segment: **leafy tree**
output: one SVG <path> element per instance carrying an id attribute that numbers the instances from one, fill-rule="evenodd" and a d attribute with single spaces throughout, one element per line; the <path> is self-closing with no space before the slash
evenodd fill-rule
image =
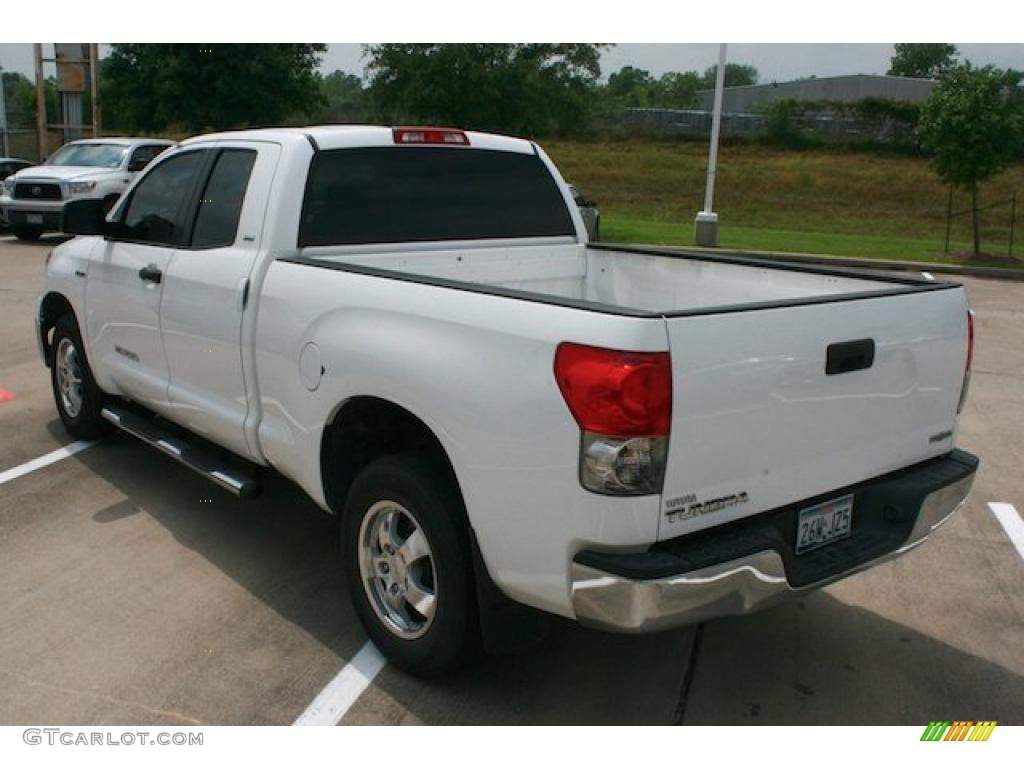
<path id="1" fill-rule="evenodd" d="M 173 44 L 116 44 L 102 70 L 104 77 L 102 96 L 105 105 L 117 104 L 118 127 L 134 131 L 159 131 L 173 126 L 192 131 L 259 125 L 278 124 L 296 114 L 313 115 L 323 103 L 316 70 L 320 56 L 327 48 L 322 44 Z"/>
<path id="2" fill-rule="evenodd" d="M 975 68 L 967 63 L 946 72 L 928 99 L 922 106 L 918 131 L 923 148 L 932 153 L 932 166 L 943 181 L 969 191 L 972 203 L 973 246 L 975 255 L 981 252 L 977 201 L 979 185 L 1000 172 L 1016 157 L 1024 141 L 1024 115 L 1021 106 L 1020 86 L 1021 74 L 1016 72 L 1009 73 L 991 67 Z"/>
<path id="3" fill-rule="evenodd" d="M 627 107 L 652 107 L 686 109 L 694 107 L 696 91 L 700 82 L 700 76 L 695 72 L 668 72 L 656 79 L 645 70 L 627 66 L 609 76 L 604 95 L 612 102 L 612 107 L 620 110 Z"/>
<path id="4" fill-rule="evenodd" d="M 607 87 L 607 94 L 614 99 L 621 101 L 623 106 L 647 106 L 651 92 L 656 83 L 648 71 L 630 66 L 626 66 L 609 76 Z"/>
<path id="5" fill-rule="evenodd" d="M 367 99 L 362 80 L 358 76 L 338 70 L 321 78 L 320 85 L 324 97 L 325 105 L 316 120 L 327 122 L 359 122 L 366 119 Z"/>
<path id="6" fill-rule="evenodd" d="M 955 66 L 959 52 L 955 45 L 948 43 L 897 43 L 888 71 L 888 75 L 922 78 L 937 78 Z"/>
<path id="7" fill-rule="evenodd" d="M 657 96 L 660 106 L 677 109 L 692 109 L 696 102 L 696 92 L 700 86 L 701 78 L 696 72 L 690 71 L 688 72 L 668 72 L 661 76 L 657 82 Z"/>
<path id="8" fill-rule="evenodd" d="M 724 83 L 725 87 L 752 85 L 757 83 L 759 76 L 758 70 L 754 66 L 737 63 L 726 63 Z M 700 89 L 715 89 L 717 74 L 717 65 L 706 68 L 700 80 Z"/>
<path id="9" fill-rule="evenodd" d="M 34 128 L 36 124 L 36 90 L 34 82 L 19 72 L 3 72 L 3 79 L 9 128 Z M 49 77 L 44 80 L 44 96 L 48 122 L 57 122 L 58 110 L 58 100 L 55 77 Z"/>
<path id="10" fill-rule="evenodd" d="M 576 132 L 584 123 L 591 107 L 591 94 L 600 73 L 599 61 L 602 44 L 384 44 L 367 46 L 370 93 L 379 117 L 388 122 L 426 122 L 525 135 Z"/>

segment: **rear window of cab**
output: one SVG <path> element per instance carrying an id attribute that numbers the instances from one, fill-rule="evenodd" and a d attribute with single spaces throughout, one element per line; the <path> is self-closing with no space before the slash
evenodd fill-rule
<path id="1" fill-rule="evenodd" d="M 336 245 L 563 236 L 575 236 L 574 225 L 556 182 L 537 154 L 445 147 L 377 147 L 319 151 L 312 161 L 306 187 L 298 243 L 299 247 Z"/>

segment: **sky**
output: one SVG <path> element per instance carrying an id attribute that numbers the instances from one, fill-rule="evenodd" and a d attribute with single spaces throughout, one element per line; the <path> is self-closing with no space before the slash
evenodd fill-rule
<path id="1" fill-rule="evenodd" d="M 893 53 L 892 44 L 774 44 L 736 44 L 729 47 L 727 60 L 756 66 L 762 82 L 782 81 L 813 75 L 820 77 L 849 74 L 884 74 Z M 717 44 L 619 44 L 602 55 L 602 74 L 606 76 L 626 65 L 645 69 L 657 77 L 667 71 L 703 70 L 717 61 Z M 1011 67 L 1024 70 L 1024 44 L 958 44 L 962 57 L 977 65 L 992 64 L 1002 68 Z M 339 69 L 362 75 L 364 63 L 360 44 L 330 44 L 320 67 L 325 73 Z M 31 44 L 0 44 L 0 66 L 9 71 L 21 71 L 31 78 L 33 70 L 32 49 Z M 100 46 L 102 58 L 106 46 Z"/>

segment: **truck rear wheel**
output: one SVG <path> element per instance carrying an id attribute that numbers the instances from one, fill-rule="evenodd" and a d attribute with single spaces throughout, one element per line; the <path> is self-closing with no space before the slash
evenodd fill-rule
<path id="1" fill-rule="evenodd" d="M 399 454 L 375 460 L 357 476 L 349 493 L 342 523 L 342 545 L 351 598 L 361 622 L 375 645 L 397 666 L 416 676 L 435 676 L 454 669 L 471 657 L 480 639 L 467 523 L 460 498 L 440 464 L 418 454 Z"/>
<path id="2" fill-rule="evenodd" d="M 103 401 L 103 394 L 94 381 L 85 355 L 78 327 L 73 315 L 65 314 L 56 322 L 52 346 L 51 379 L 56 407 L 62 422 L 69 433 L 76 438 L 89 439 L 101 436 L 107 429 L 107 422 L 100 417 Z"/>

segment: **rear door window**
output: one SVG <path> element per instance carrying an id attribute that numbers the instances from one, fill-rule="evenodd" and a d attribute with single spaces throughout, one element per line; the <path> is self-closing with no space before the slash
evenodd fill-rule
<path id="1" fill-rule="evenodd" d="M 192 248 L 199 249 L 229 246 L 234 243 L 246 191 L 257 154 L 255 150 L 227 149 L 220 152 L 200 200 L 192 241 Z"/>
<path id="2" fill-rule="evenodd" d="M 534 237 L 573 236 L 576 232 L 560 191 L 548 169 L 536 154 L 444 147 L 381 147 L 322 151 L 315 156 L 309 171 L 299 235 L 299 247 L 310 246 Z"/>

